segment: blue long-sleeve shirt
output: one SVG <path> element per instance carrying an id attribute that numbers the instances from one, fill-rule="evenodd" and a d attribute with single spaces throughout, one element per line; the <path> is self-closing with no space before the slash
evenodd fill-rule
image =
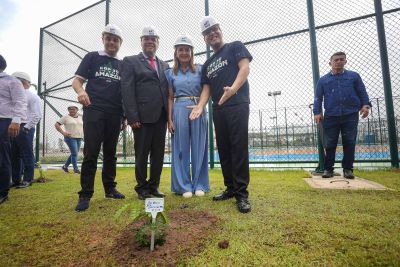
<path id="1" fill-rule="evenodd" d="M 345 70 L 343 72 L 334 75 L 330 72 L 319 79 L 314 100 L 314 104 L 313 111 L 314 115 L 322 114 L 322 101 L 324 104 L 325 116 L 340 116 L 358 112 L 363 105 L 370 105 L 369 98 L 365 88 L 365 86 L 359 74 L 353 71 Z"/>

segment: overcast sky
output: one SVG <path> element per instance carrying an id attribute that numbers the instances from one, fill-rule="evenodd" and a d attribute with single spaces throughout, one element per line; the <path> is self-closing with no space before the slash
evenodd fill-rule
<path id="1" fill-rule="evenodd" d="M 39 50 L 39 44 L 40 28 L 48 25 L 64 17 L 82 9 L 96 2 L 95 0 L 0 0 L 0 52 L 7 61 L 8 66 L 6 72 L 10 74 L 16 71 L 23 71 L 28 73 L 31 77 L 33 82 L 37 83 L 38 56 Z"/>

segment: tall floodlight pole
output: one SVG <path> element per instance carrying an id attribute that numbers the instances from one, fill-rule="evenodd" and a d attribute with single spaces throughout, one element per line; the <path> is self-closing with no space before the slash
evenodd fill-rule
<path id="1" fill-rule="evenodd" d="M 279 145 L 278 128 L 277 114 L 276 97 L 279 95 L 281 95 L 281 91 L 269 91 L 268 94 L 268 96 L 273 96 L 274 100 L 274 108 L 275 114 L 274 119 L 275 117 L 276 132 L 277 144 Z"/>
<path id="2" fill-rule="evenodd" d="M 214 135 L 212 119 L 212 105 L 211 98 L 208 102 L 209 125 L 209 154 L 210 168 L 213 169 L 214 167 L 215 160 L 214 159 Z M 205 15 L 208 16 L 209 14 L 209 5 L 208 0 L 205 0 Z M 206 51 L 207 59 L 210 57 L 211 51 L 210 47 L 208 44 L 206 47 Z"/>

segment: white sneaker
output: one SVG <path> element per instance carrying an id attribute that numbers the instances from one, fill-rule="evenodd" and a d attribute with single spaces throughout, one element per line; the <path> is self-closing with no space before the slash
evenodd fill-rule
<path id="1" fill-rule="evenodd" d="M 202 190 L 196 190 L 195 193 L 196 196 L 201 197 L 205 195 L 205 192 Z"/>
<path id="2" fill-rule="evenodd" d="M 193 192 L 185 192 L 185 194 L 184 192 L 182 196 L 185 198 L 191 198 L 193 194 L 191 193 Z"/>

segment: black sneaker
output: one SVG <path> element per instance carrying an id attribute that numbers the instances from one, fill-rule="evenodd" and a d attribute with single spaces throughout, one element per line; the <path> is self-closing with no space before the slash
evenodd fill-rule
<path id="1" fill-rule="evenodd" d="M 214 196 L 213 199 L 215 201 L 217 201 L 226 200 L 234 197 L 234 193 L 230 191 L 226 190 L 224 191 L 223 192 L 219 194 Z"/>
<path id="2" fill-rule="evenodd" d="M 89 207 L 90 198 L 84 197 L 80 197 L 77 205 L 75 209 L 75 211 L 79 212 L 87 210 Z"/>
<path id="3" fill-rule="evenodd" d="M 112 190 L 105 194 L 105 198 L 120 199 L 124 199 L 125 197 L 122 193 L 118 192 L 114 187 Z"/>
<path id="4" fill-rule="evenodd" d="M 75 169 L 77 170 L 74 170 L 75 175 L 76 174 L 80 174 L 81 173 L 79 169 Z"/>
<path id="5" fill-rule="evenodd" d="M 343 172 L 343 176 L 348 179 L 354 179 L 355 177 L 352 171 L 353 170 L 348 169 L 344 169 Z"/>
<path id="6" fill-rule="evenodd" d="M 17 189 L 26 188 L 30 186 L 31 186 L 31 182 L 25 181 L 22 182 L 22 183 L 16 186 Z"/>
<path id="7" fill-rule="evenodd" d="M 238 208 L 241 213 L 247 213 L 251 211 L 251 206 L 249 200 L 245 198 L 240 198 L 242 199 L 238 199 L 236 203 Z"/>
<path id="8" fill-rule="evenodd" d="M 330 178 L 334 176 L 334 172 L 332 171 L 324 170 L 324 172 L 322 176 L 322 178 Z"/>
<path id="9" fill-rule="evenodd" d="M 62 169 L 65 173 L 69 173 L 68 167 L 67 167 L 64 165 L 61 167 Z"/>
<path id="10" fill-rule="evenodd" d="M 0 199 L 0 204 L 1 204 L 8 200 L 8 195 L 4 196 L 1 196 Z"/>
<path id="11" fill-rule="evenodd" d="M 16 182 L 18 183 L 12 183 L 10 186 L 10 188 L 19 186 L 20 184 L 21 186 L 21 182 Z"/>

